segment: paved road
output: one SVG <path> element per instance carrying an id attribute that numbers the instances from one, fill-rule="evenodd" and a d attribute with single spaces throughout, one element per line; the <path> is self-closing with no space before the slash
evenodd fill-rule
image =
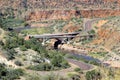
<path id="1" fill-rule="evenodd" d="M 80 69 L 85 70 L 89 70 L 94 68 L 92 65 L 79 61 L 71 59 L 67 59 L 67 61 L 73 64 L 78 66 Z"/>
<path id="2" fill-rule="evenodd" d="M 86 31 L 86 32 L 91 30 L 92 28 L 92 24 L 96 21 L 101 19 L 98 18 L 96 19 L 89 20 L 84 23 L 84 31 Z"/>

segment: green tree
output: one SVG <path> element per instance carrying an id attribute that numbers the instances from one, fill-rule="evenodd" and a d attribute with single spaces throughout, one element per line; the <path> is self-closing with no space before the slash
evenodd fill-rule
<path id="1" fill-rule="evenodd" d="M 115 73 L 113 69 L 111 67 L 108 72 L 108 75 L 111 80 L 114 79 L 115 75 Z"/>
<path id="2" fill-rule="evenodd" d="M 52 64 L 57 67 L 61 67 L 62 65 L 61 64 L 63 60 L 63 58 L 59 53 L 58 55 L 54 55 L 51 61 Z"/>
<path id="3" fill-rule="evenodd" d="M 3 66 L 6 66 L 4 64 L 0 64 L 0 79 L 7 75 L 7 69 Z"/>
<path id="4" fill-rule="evenodd" d="M 102 77 L 101 73 L 95 70 L 91 70 L 93 71 L 88 71 L 85 76 L 86 78 L 86 80 L 101 80 L 102 78 Z"/>

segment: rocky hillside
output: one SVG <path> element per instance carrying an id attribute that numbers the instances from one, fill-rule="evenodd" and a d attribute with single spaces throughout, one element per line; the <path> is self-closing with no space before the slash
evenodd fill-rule
<path id="1" fill-rule="evenodd" d="M 59 0 L 41 0 L 0 0 L 0 15 L 6 14 L 10 13 L 14 17 L 24 18 L 28 20 L 34 20 L 55 19 L 61 19 L 65 20 L 70 18 L 74 16 L 79 16 L 88 18 L 89 17 L 98 17 L 115 16 L 120 15 L 119 13 L 120 13 L 119 9 L 120 5 L 120 0 Z"/>
<path id="2" fill-rule="evenodd" d="M 102 8 L 108 8 L 119 7 L 120 5 L 120 0 L 8 0 L 10 1 L 6 0 L 0 0 L 0 4 L 1 2 L 0 7 L 2 8 L 10 6 L 10 7 L 14 7 L 14 9 L 24 8 L 33 9 L 39 8 L 40 9 L 57 9 L 55 8 L 60 9 L 64 9 L 79 8 L 86 8 L 86 9 L 90 7 L 97 8 L 95 7 Z"/>
<path id="3" fill-rule="evenodd" d="M 98 18 L 102 17 L 115 16 L 120 16 L 120 10 L 52 10 L 48 11 L 34 11 L 30 12 L 26 18 L 26 20 L 31 20 L 35 21 L 42 20 L 57 20 L 55 19 L 62 20 L 68 20 L 74 17 L 78 17 L 91 18 L 96 18 L 100 17 Z"/>
<path id="4" fill-rule="evenodd" d="M 107 48 L 111 50 L 116 51 L 116 49 L 118 53 L 119 50 L 118 50 L 120 46 L 119 47 L 120 43 L 119 45 L 120 41 L 120 32 L 119 23 L 120 17 L 112 17 L 108 19 L 103 20 L 105 21 L 103 22 L 102 20 L 103 24 L 103 25 L 98 26 L 100 25 L 95 25 L 95 26 L 97 30 L 98 36 L 97 40 L 93 41 L 96 42 L 94 43 L 101 44 Z M 97 24 L 100 24 L 98 23 L 102 21 L 100 21 L 99 20 Z"/>

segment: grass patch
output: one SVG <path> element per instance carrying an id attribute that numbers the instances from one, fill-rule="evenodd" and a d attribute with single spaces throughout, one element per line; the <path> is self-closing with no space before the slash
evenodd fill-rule
<path id="1" fill-rule="evenodd" d="M 54 31 L 50 28 L 35 28 L 33 29 L 24 30 L 20 33 L 29 34 L 41 34 L 48 33 L 52 33 Z"/>
<path id="2" fill-rule="evenodd" d="M 102 58 L 107 54 L 109 53 L 106 52 L 93 52 L 89 54 L 91 56 L 95 58 Z"/>

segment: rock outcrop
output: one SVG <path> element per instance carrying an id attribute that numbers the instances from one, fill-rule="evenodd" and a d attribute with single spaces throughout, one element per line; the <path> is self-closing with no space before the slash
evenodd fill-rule
<path id="1" fill-rule="evenodd" d="M 78 17 L 91 18 L 99 18 L 103 17 L 116 16 L 120 16 L 120 10 L 77 10 L 79 11 L 73 10 L 50 10 L 48 11 L 34 11 L 30 12 L 26 18 L 26 20 L 29 20 L 27 21 L 31 20 L 35 21 L 42 20 L 57 20 L 55 19 L 60 20 L 68 20 L 74 17 Z"/>

